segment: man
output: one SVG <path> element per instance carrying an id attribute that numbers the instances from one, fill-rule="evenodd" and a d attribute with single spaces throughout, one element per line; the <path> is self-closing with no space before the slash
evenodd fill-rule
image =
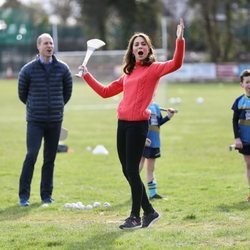
<path id="1" fill-rule="evenodd" d="M 72 92 L 72 76 L 68 66 L 63 62 L 59 60 L 53 55 L 54 49 L 54 45 L 52 37 L 48 34 L 44 33 L 37 38 L 37 48 L 39 53 L 35 59 L 23 66 L 19 74 L 18 83 L 18 92 L 19 98 L 26 106 L 27 133 L 26 137 L 27 153 L 23 165 L 19 183 L 19 206 L 29 206 L 30 188 L 34 170 L 34 166 L 36 162 L 42 140 L 44 140 L 43 163 L 41 174 L 40 193 L 42 203 L 51 203 L 55 200 L 52 199 L 53 183 L 54 163 L 56 156 L 63 117 L 64 106 L 70 99 Z"/>

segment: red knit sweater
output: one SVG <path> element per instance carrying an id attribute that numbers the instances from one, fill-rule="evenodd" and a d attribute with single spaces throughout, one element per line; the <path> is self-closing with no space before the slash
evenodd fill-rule
<path id="1" fill-rule="evenodd" d="M 169 60 L 165 62 L 155 62 L 148 66 L 143 66 L 138 62 L 133 70 L 130 74 L 124 74 L 118 79 L 112 82 L 106 86 L 97 81 L 89 72 L 82 77 L 94 91 L 104 98 L 111 97 L 118 94 L 123 91 L 123 97 L 117 109 L 119 120 L 133 121 L 148 120 L 150 116 L 150 111 L 147 109 L 152 100 L 153 96 L 158 84 L 160 77 L 172 72 L 180 68 L 183 62 L 185 46 L 185 39 L 177 39 L 175 52 L 172 60 Z"/>

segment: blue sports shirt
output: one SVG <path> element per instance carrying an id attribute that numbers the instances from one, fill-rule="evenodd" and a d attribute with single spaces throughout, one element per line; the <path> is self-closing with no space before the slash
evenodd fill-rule
<path id="1" fill-rule="evenodd" d="M 167 116 L 166 116 L 163 118 L 161 113 L 159 105 L 157 103 L 153 102 L 148 107 L 148 108 L 151 112 L 149 123 L 149 128 L 147 138 L 151 139 L 151 143 L 149 147 L 154 148 L 160 148 L 160 126 L 169 121 L 169 117 Z"/>
<path id="2" fill-rule="evenodd" d="M 250 144 L 250 97 L 249 97 L 244 94 L 237 98 L 234 103 L 232 107 L 233 112 L 234 110 L 233 123 L 234 133 L 235 139 L 239 137 L 244 145 Z"/>

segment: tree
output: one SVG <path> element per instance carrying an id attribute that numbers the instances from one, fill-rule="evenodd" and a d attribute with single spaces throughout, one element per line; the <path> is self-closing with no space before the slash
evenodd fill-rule
<path id="1" fill-rule="evenodd" d="M 105 49 L 120 49 L 126 47 L 129 37 L 136 31 L 140 31 L 148 33 L 153 39 L 157 40 L 159 28 L 159 15 L 161 14 L 161 10 L 160 6 L 161 0 L 86 0 L 78 0 L 78 2 L 81 7 L 85 33 L 88 39 L 97 36 L 97 37 L 106 41 L 112 41 L 112 43 L 106 45 Z M 113 35 L 112 39 L 109 35 Z M 109 46 L 112 44 L 113 47 Z"/>
<path id="2" fill-rule="evenodd" d="M 149 0 L 147 1 L 138 1 L 136 10 L 135 15 L 136 13 L 136 21 L 134 27 L 134 28 L 137 32 L 138 30 L 150 35 L 155 47 L 161 47 L 161 25 L 160 23 L 163 11 L 163 6 L 161 1 L 157 0 Z"/>
<path id="3" fill-rule="evenodd" d="M 111 1 L 113 2 L 112 4 L 117 11 L 118 13 L 118 17 L 120 21 L 119 24 L 117 31 L 119 31 L 119 35 L 116 42 L 121 46 L 118 47 L 123 48 L 127 46 L 127 44 L 128 40 L 134 30 L 136 19 L 135 13 L 136 7 L 136 1 L 134 0 L 125 0 L 127 1 L 122 0 L 119 0 L 115 1 Z"/>
<path id="4" fill-rule="evenodd" d="M 2 6 L 2 8 L 6 8 L 4 9 L 9 8 L 20 8 L 22 6 L 20 2 L 17 0 L 8 0 L 10 1 L 6 1 Z"/>
<path id="5" fill-rule="evenodd" d="M 86 35 L 86 40 L 91 39 L 89 38 L 97 37 L 101 39 L 106 41 L 107 36 L 106 38 L 107 33 L 106 26 L 107 18 L 110 4 L 110 0 L 101 0 L 103 1 L 95 0 L 83 0 L 85 1 L 78 0 L 78 2 L 81 8 L 83 27 L 84 30 Z"/>
<path id="6" fill-rule="evenodd" d="M 54 1 L 50 0 L 51 9 L 50 10 L 50 14 L 52 14 L 58 18 L 59 18 L 60 22 L 61 25 L 64 26 L 72 25 L 76 25 L 78 20 L 80 17 L 80 12 L 81 12 L 80 8 L 81 8 L 77 1 L 75 0 L 66 0 Z M 70 21 L 71 19 L 71 23 Z"/>
<path id="7" fill-rule="evenodd" d="M 230 61 L 236 58 L 238 50 L 240 44 L 239 41 L 235 35 L 235 29 L 234 25 L 239 21 L 239 11 L 237 11 L 241 5 L 245 3 L 245 0 L 237 0 L 233 1 L 229 0 L 223 0 L 219 1 L 215 0 L 191 0 L 188 2 L 192 5 L 196 5 L 200 11 L 201 15 L 197 18 L 193 20 L 205 28 L 205 37 L 204 37 L 210 57 L 210 60 L 214 62 L 224 61 Z M 202 39 L 202 36 L 199 38 Z"/>

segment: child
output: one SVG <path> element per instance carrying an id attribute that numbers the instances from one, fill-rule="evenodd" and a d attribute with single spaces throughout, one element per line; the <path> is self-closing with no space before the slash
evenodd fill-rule
<path id="1" fill-rule="evenodd" d="M 159 105 L 154 102 L 149 105 L 149 107 L 151 113 L 148 132 L 147 139 L 141 160 L 140 165 L 140 172 L 142 169 L 145 161 L 146 159 L 146 175 L 148 190 L 149 198 L 150 200 L 155 199 L 162 199 L 163 197 L 157 193 L 157 185 L 154 173 L 155 167 L 156 158 L 160 158 L 160 126 L 167 122 L 168 121 L 172 118 L 176 110 L 172 109 L 167 109 L 167 114 L 163 119 L 160 109 Z"/>
<path id="2" fill-rule="evenodd" d="M 244 70 L 241 74 L 240 79 L 240 83 L 241 87 L 245 90 L 245 94 L 242 95 L 236 99 L 232 107 L 233 112 L 233 127 L 235 142 L 235 147 L 243 156 L 245 162 L 246 168 L 246 174 L 248 182 L 249 190 L 250 192 L 250 70 Z M 247 198 L 247 201 L 250 202 L 250 193 Z"/>

